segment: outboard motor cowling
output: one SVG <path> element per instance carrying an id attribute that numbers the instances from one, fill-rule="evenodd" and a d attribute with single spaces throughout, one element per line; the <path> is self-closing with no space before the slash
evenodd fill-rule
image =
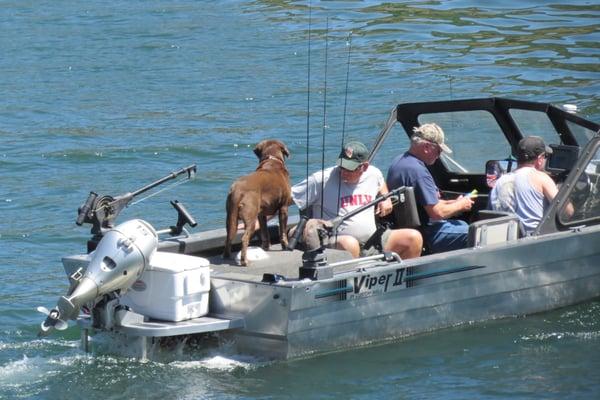
<path id="1" fill-rule="evenodd" d="M 67 327 L 65 321 L 77 318 L 81 306 L 111 292 L 128 289 L 141 274 L 149 263 L 150 258 L 158 246 L 158 236 L 154 228 L 143 220 L 135 219 L 123 223 L 107 232 L 99 243 L 95 251 L 91 254 L 92 258 L 81 280 L 71 289 L 67 295 L 60 298 L 56 308 L 47 313 L 47 318 L 41 325 L 41 334 L 46 333 L 54 327 L 59 329 Z M 41 307 L 39 311 L 46 312 Z"/>

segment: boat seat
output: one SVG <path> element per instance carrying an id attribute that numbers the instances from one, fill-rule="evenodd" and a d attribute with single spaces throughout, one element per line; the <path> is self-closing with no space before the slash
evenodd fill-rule
<path id="1" fill-rule="evenodd" d="M 380 217 L 376 214 L 375 218 L 378 223 L 386 223 L 390 224 L 392 228 L 396 229 L 409 228 L 419 228 L 421 224 L 417 208 L 417 205 L 413 187 L 404 187 L 404 191 L 399 194 L 397 199 L 393 203 L 393 209 L 391 213 L 385 217 Z"/>
<path id="2" fill-rule="evenodd" d="M 519 217 L 515 213 L 508 211 L 482 209 L 477 212 L 473 221 L 472 222 L 509 216 L 510 217 Z M 518 237 L 520 238 L 526 236 L 525 229 L 520 219 L 519 218 L 518 229 Z"/>
<path id="3" fill-rule="evenodd" d="M 475 215 L 474 221 L 478 221 L 492 219 L 500 217 L 511 216 L 515 216 L 517 215 L 513 213 L 508 211 L 495 210 L 483 209 L 484 210 L 479 210 Z"/>
<path id="4" fill-rule="evenodd" d="M 484 218 L 472 223 L 469 226 L 467 247 L 481 247 L 487 245 L 512 241 L 522 237 L 522 228 L 520 220 L 515 214 L 494 211 L 487 213 L 483 213 Z M 483 210 L 479 212 L 481 218 L 482 211 L 489 211 Z"/>

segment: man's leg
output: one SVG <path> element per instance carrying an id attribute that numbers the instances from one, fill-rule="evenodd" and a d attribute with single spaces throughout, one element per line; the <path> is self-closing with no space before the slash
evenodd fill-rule
<path id="1" fill-rule="evenodd" d="M 382 234 L 382 242 L 384 251 L 392 251 L 397 253 L 402 259 L 406 259 L 420 257 L 423 245 L 423 239 L 421 233 L 414 229 L 395 229 L 393 230 L 388 230 Z"/>
<path id="2" fill-rule="evenodd" d="M 337 237 L 337 241 L 335 236 L 332 238 L 330 243 L 333 244 L 333 241 L 335 241 L 335 248 L 345 250 L 351 254 L 353 258 L 357 258 L 360 254 L 360 244 L 357 239 L 351 236 L 347 235 L 341 235 Z"/>
<path id="3" fill-rule="evenodd" d="M 465 248 L 467 244 L 468 232 L 469 225 L 465 221 L 452 219 L 450 220 L 431 222 L 423 228 L 426 242 L 431 253 L 436 253 Z"/>

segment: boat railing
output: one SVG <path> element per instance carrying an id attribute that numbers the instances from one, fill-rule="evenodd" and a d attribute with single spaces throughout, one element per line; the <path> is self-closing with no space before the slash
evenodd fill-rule
<path id="1" fill-rule="evenodd" d="M 397 253 L 393 252 L 385 252 L 383 253 L 364 257 L 356 258 L 348 260 L 341 261 L 329 264 L 329 266 L 333 268 L 353 264 L 360 264 L 368 261 L 383 260 L 387 262 L 395 261 L 401 263 L 402 263 L 402 259 Z"/>

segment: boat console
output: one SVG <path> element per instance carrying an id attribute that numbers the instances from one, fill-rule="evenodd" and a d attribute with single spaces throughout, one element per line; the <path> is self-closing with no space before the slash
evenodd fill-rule
<path id="1" fill-rule="evenodd" d="M 551 144 L 549 145 L 553 152 L 547 156 L 546 169 L 552 176 L 558 178 L 558 179 L 563 178 L 569 173 L 579 158 L 580 146 L 561 145 Z"/>

